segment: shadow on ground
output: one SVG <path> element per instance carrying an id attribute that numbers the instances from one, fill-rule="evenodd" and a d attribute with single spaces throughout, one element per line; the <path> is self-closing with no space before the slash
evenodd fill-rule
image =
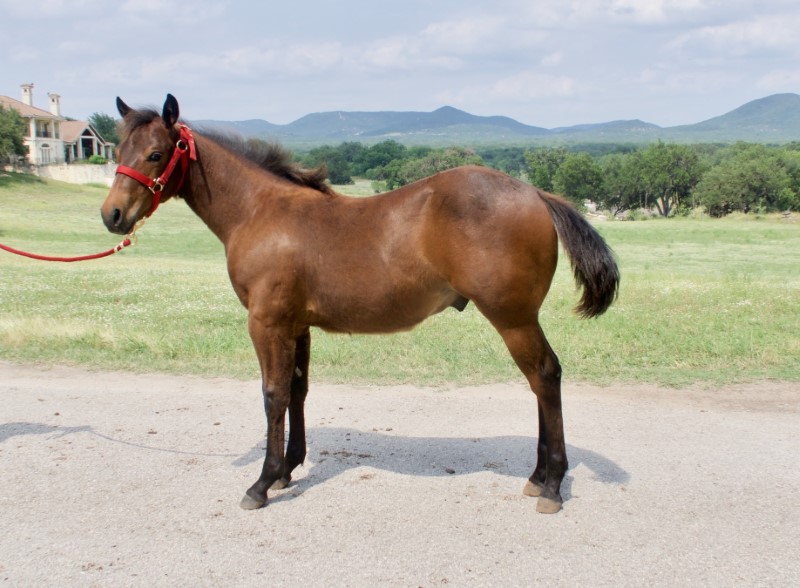
<path id="1" fill-rule="evenodd" d="M 531 473 L 535 464 L 536 439 L 532 437 L 508 436 L 473 438 L 427 437 L 407 437 L 380 432 L 368 432 L 344 428 L 321 427 L 308 429 L 307 475 L 292 483 L 292 493 L 279 496 L 275 499 L 287 499 L 356 467 L 365 466 L 411 476 L 440 476 L 461 475 L 487 471 L 518 478 L 523 482 Z M 604 483 L 622 485 L 630 480 L 629 473 L 612 461 L 593 451 L 569 445 L 566 449 L 571 470 L 582 464 L 592 472 L 595 479 Z M 266 450 L 262 441 L 231 464 L 237 467 L 243 467 L 263 460 Z M 561 490 L 566 500 L 570 497 L 571 476 L 567 476 Z"/>
<path id="2" fill-rule="evenodd" d="M 354 429 L 329 427 L 316 427 L 307 430 L 308 453 L 306 463 L 307 475 L 292 483 L 291 492 L 275 496 L 274 500 L 287 500 L 299 495 L 309 488 L 327 481 L 351 469 L 364 466 L 411 476 L 439 476 L 462 475 L 488 471 L 525 480 L 534 468 L 536 441 L 534 437 L 508 436 L 473 438 L 433 437 L 410 437 L 377 431 L 367 432 Z M 49 439 L 85 432 L 110 442 L 123 444 L 139 450 L 214 457 L 234 457 L 230 454 L 190 452 L 123 441 L 97 432 L 90 426 L 60 427 L 38 423 L 15 422 L 0 424 L 0 444 L 15 436 L 50 435 Z M 612 461 L 593 451 L 569 445 L 567 451 L 571 470 L 581 464 L 592 471 L 595 479 L 608 484 L 626 485 L 630 478 L 629 473 Z M 236 467 L 245 467 L 263 461 L 265 449 L 263 440 L 231 463 Z M 562 494 L 567 501 L 571 496 L 571 476 L 567 475 L 562 486 Z M 254 479 L 258 475 L 254 468 Z"/>

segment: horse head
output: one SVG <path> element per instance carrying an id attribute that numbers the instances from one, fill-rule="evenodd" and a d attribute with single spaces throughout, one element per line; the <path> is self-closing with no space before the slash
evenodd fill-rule
<path id="1" fill-rule="evenodd" d="M 122 139 L 117 148 L 116 157 L 119 164 L 116 177 L 101 210 L 103 221 L 110 232 L 121 234 L 129 234 L 138 221 L 151 215 L 161 202 L 175 195 L 183 182 L 190 155 L 194 158 L 194 143 L 188 127 L 178 125 L 179 109 L 177 100 L 169 93 L 160 115 L 154 110 L 134 110 L 118 97 L 117 107 L 122 119 Z M 182 174 L 173 176 L 172 172 L 180 161 Z"/>

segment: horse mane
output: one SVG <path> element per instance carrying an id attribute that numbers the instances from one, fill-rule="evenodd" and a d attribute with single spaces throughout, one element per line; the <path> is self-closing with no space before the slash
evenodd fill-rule
<path id="1" fill-rule="evenodd" d="M 325 165 L 312 169 L 305 169 L 295 162 L 291 153 L 277 143 L 270 143 L 257 139 L 245 139 L 240 136 L 207 129 L 202 129 L 202 135 L 227 150 L 246 159 L 261 168 L 277 176 L 290 181 L 295 184 L 312 188 L 327 194 L 336 194 L 327 182 L 328 176 Z M 138 128 L 148 124 L 161 116 L 155 109 L 143 109 L 133 110 L 123 119 L 120 129 L 122 139 Z"/>
<path id="2" fill-rule="evenodd" d="M 309 187 L 327 194 L 334 194 L 333 188 L 327 183 L 328 175 L 325 165 L 312 169 L 307 169 L 302 167 L 294 161 L 291 153 L 280 145 L 253 138 L 246 139 L 241 136 L 202 129 L 202 135 L 227 150 L 246 159 L 261 168 L 298 185 Z"/>

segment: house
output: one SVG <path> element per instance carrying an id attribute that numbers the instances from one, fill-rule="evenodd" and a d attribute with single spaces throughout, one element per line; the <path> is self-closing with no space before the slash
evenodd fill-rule
<path id="1" fill-rule="evenodd" d="M 106 142 L 95 128 L 89 123 L 85 121 L 68 121 L 61 122 L 62 141 L 64 141 L 66 162 L 71 163 L 77 160 L 87 159 L 94 155 L 100 155 L 109 161 L 114 157 L 114 144 Z"/>
<path id="2" fill-rule="evenodd" d="M 110 159 L 113 157 L 114 144 L 105 141 L 93 126 L 85 121 L 71 121 L 61 115 L 59 94 L 48 93 L 50 104 L 49 111 L 33 107 L 33 83 L 21 84 L 21 101 L 0 94 L 0 105 L 17 110 L 27 123 L 25 142 L 29 149 L 28 159 L 31 164 L 40 165 L 55 163 L 70 163 L 97 155 Z"/>

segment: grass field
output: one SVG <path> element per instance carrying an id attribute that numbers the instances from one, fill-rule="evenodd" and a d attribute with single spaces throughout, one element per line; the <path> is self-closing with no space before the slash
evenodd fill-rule
<path id="1" fill-rule="evenodd" d="M 596 225 L 619 256 L 623 282 L 619 300 L 606 315 L 591 321 L 579 320 L 571 311 L 578 299 L 564 256 L 542 315 L 543 327 L 562 362 L 565 380 L 599 383 L 646 382 L 677 386 L 693 383 L 717 384 L 768 378 L 800 382 L 800 225 L 780 218 L 759 219 L 742 217 L 721 220 L 681 219 L 600 223 Z M 246 331 L 246 316 L 228 283 L 222 247 L 183 202 L 169 202 L 146 224 L 137 246 L 106 259 L 75 264 L 44 263 L 0 252 L 0 359 L 29 362 L 73 364 L 102 369 L 167 372 L 257 378 L 257 364 Z M 312 378 L 318 381 L 362 383 L 468 384 L 521 379 L 497 334 L 471 305 L 463 314 L 449 309 L 410 332 L 388 336 L 342 336 L 313 331 Z M 83 187 L 13 175 L 0 178 L 0 243 L 52 255 L 76 255 L 105 250 L 120 240 L 105 231 L 98 212 L 108 190 L 98 187 Z M 353 189 L 363 195 L 364 185 Z"/>

